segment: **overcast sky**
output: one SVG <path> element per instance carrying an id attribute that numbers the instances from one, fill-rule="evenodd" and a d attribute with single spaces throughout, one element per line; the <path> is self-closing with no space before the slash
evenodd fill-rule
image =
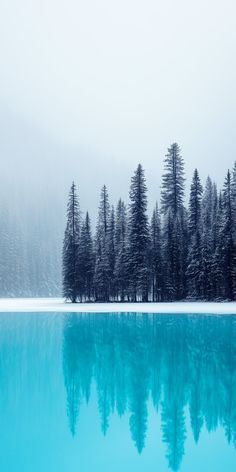
<path id="1" fill-rule="evenodd" d="M 236 76 L 236 0 L 96 0 L 0 0 L 0 149 L 1 169 L 0 176 L 2 193 L 11 180 L 14 194 L 35 192 L 46 199 L 51 191 L 55 197 L 65 194 L 73 177 L 78 185 L 83 208 L 95 212 L 101 186 L 106 183 L 114 203 L 119 196 L 127 197 L 130 178 L 136 165 L 141 161 L 146 171 L 150 202 L 154 202 L 159 193 L 164 156 L 169 143 L 176 141 L 180 144 L 186 164 L 186 172 L 189 180 L 196 166 L 204 180 L 210 174 L 221 187 L 227 168 L 231 168 L 236 158 L 235 142 Z"/>

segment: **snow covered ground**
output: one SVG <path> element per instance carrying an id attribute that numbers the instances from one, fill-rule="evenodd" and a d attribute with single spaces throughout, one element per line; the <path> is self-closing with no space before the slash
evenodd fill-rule
<path id="1" fill-rule="evenodd" d="M 21 298 L 17 298 L 13 299 L 0 299 L 0 312 L 83 312 L 131 312 L 154 313 L 174 313 L 178 314 L 187 313 L 228 314 L 236 314 L 236 303 L 215 303 L 193 302 L 155 303 L 90 303 L 76 304 L 66 303 L 60 298 L 29 298 L 25 299 Z"/>

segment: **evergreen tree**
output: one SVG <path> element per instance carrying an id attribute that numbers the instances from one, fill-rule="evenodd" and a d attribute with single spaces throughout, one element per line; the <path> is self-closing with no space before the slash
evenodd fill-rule
<path id="1" fill-rule="evenodd" d="M 160 301 L 162 293 L 162 266 L 161 243 L 161 222 L 158 207 L 156 203 L 153 213 L 151 221 L 150 230 L 150 238 L 151 242 L 150 253 L 150 259 L 152 282 L 152 301 Z"/>
<path id="2" fill-rule="evenodd" d="M 68 299 L 74 303 L 77 301 L 79 291 L 78 268 L 78 252 L 80 232 L 80 212 L 78 199 L 74 182 L 73 181 L 69 195 L 69 199 L 67 207 L 67 222 L 64 239 L 63 246 L 62 272 L 63 276 L 63 298 Z"/>
<path id="3" fill-rule="evenodd" d="M 165 160 L 165 172 L 163 176 L 161 199 L 162 207 L 161 209 L 164 216 L 163 237 L 163 257 L 165 261 L 165 271 L 164 275 L 166 296 L 171 299 L 180 299 L 185 296 L 186 286 L 185 276 L 186 266 L 186 222 L 185 224 L 186 213 L 183 206 L 184 188 L 184 165 L 183 160 L 180 154 L 180 149 L 177 143 L 173 143 L 168 150 Z"/>
<path id="4" fill-rule="evenodd" d="M 180 154 L 180 148 L 177 143 L 173 143 L 168 150 L 167 154 L 164 161 L 165 167 L 165 172 L 162 178 L 162 188 L 161 197 L 162 213 L 166 215 L 169 210 L 171 210 L 174 216 L 181 210 L 183 205 L 184 191 L 184 163 L 182 158 Z"/>
<path id="5" fill-rule="evenodd" d="M 123 201 L 119 199 L 116 211 L 115 237 L 115 251 L 116 257 L 114 273 L 115 279 L 116 295 L 118 299 L 123 302 L 125 298 L 126 291 L 128 283 L 128 271 L 127 242 L 127 214 L 126 207 Z"/>
<path id="6" fill-rule="evenodd" d="M 112 299 L 114 300 L 115 296 L 115 273 L 114 275 L 115 267 L 116 254 L 115 251 L 115 215 L 114 208 L 112 205 L 108 226 L 108 230 L 107 241 L 108 248 L 109 270 L 109 293 Z"/>
<path id="7" fill-rule="evenodd" d="M 189 210 L 189 234 L 190 238 L 194 235 L 196 234 L 197 230 L 199 230 L 199 228 L 201 217 L 201 202 L 203 190 L 197 169 L 195 169 L 193 177 L 190 191 Z"/>
<path id="8" fill-rule="evenodd" d="M 222 218 L 219 237 L 220 241 L 220 248 L 219 252 L 220 258 L 219 262 L 221 267 L 223 287 L 222 285 L 222 295 L 226 298 L 233 301 L 236 297 L 236 249 L 233 236 L 233 230 L 235 226 L 235 222 L 233 217 L 232 202 L 232 181 L 230 171 L 228 171 L 225 181 L 223 191 L 223 205 Z"/>
<path id="9" fill-rule="evenodd" d="M 93 288 L 94 264 L 94 258 L 93 243 L 91 231 L 91 227 L 90 220 L 88 212 L 86 214 L 85 220 L 82 225 L 79 252 L 80 270 L 80 274 L 82 281 L 82 294 L 86 300 L 90 301 L 92 296 Z"/>
<path id="10" fill-rule="evenodd" d="M 202 207 L 201 230 L 201 263 L 199 276 L 200 286 L 200 290 L 202 298 L 209 300 L 213 298 L 214 289 L 213 282 L 212 257 L 214 252 L 214 232 L 213 209 L 215 206 L 214 201 L 214 197 L 215 193 L 213 184 L 209 176 L 208 176 L 205 187 L 202 200 Z"/>
<path id="11" fill-rule="evenodd" d="M 235 161 L 232 173 L 232 185 L 232 214 L 234 222 L 236 222 L 236 161 Z M 236 244 L 236 225 L 235 223 L 233 231 L 234 235 L 234 240 Z"/>
<path id="12" fill-rule="evenodd" d="M 108 249 L 108 230 L 109 226 L 110 210 L 109 199 L 106 186 L 104 185 L 101 191 L 101 195 L 100 199 L 98 220 L 97 224 L 96 239 L 95 244 L 96 252 L 95 273 L 94 277 L 95 299 L 98 301 L 102 301 L 109 302 L 109 283 L 110 269 Z"/>
<path id="13" fill-rule="evenodd" d="M 195 169 L 193 177 L 190 191 L 188 227 L 189 229 L 189 237 L 190 239 L 189 244 L 188 265 L 187 269 L 188 291 L 188 295 L 197 299 L 200 295 L 200 283 L 199 278 L 201 262 L 201 230 L 200 226 L 201 218 L 201 202 L 203 190 L 197 169 Z"/>
<path id="14" fill-rule="evenodd" d="M 129 219 L 129 281 L 130 293 L 132 300 L 136 301 L 140 298 L 143 302 L 148 300 L 148 241 L 149 237 L 148 230 L 147 203 L 147 190 L 143 167 L 139 164 L 131 180 L 130 194 Z"/>
<path id="15" fill-rule="evenodd" d="M 220 229 L 222 224 L 223 210 L 222 194 L 220 191 L 219 195 L 215 195 L 215 190 L 213 193 L 214 197 L 213 198 L 215 202 L 213 206 L 213 250 L 211 260 L 211 269 L 212 291 L 212 298 L 215 300 L 222 300 L 222 278 L 223 276 L 221 268 L 220 259 L 221 246 L 220 241 Z"/>

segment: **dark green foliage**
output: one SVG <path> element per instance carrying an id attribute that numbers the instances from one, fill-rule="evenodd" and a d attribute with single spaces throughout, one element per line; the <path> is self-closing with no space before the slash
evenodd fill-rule
<path id="1" fill-rule="evenodd" d="M 94 286 L 95 300 L 100 301 L 109 301 L 110 293 L 109 294 L 110 272 L 109 247 L 108 243 L 109 239 L 109 230 L 110 208 L 108 195 L 106 186 L 104 185 L 101 191 L 100 201 L 95 244 L 96 254 L 95 270 L 94 279 Z"/>
<path id="2" fill-rule="evenodd" d="M 194 173 L 190 190 L 189 209 L 189 235 L 190 237 L 195 234 L 199 229 L 201 217 L 201 202 L 203 190 L 197 169 L 195 169 Z"/>
<path id="3" fill-rule="evenodd" d="M 115 254 L 116 256 L 114 273 L 115 279 L 115 287 L 116 295 L 117 299 L 123 302 L 127 293 L 128 279 L 128 259 L 127 236 L 127 214 L 126 207 L 123 201 L 120 199 L 117 206 L 116 213 L 115 236 Z"/>
<path id="4" fill-rule="evenodd" d="M 162 251 L 161 247 L 162 243 L 161 236 L 161 221 L 157 203 L 152 216 L 150 227 L 150 248 L 149 255 L 151 276 L 152 292 L 152 301 L 160 301 L 162 296 L 163 288 L 163 278 L 162 255 Z"/>
<path id="5" fill-rule="evenodd" d="M 177 143 L 174 143 L 168 150 L 165 160 L 165 174 L 163 175 L 161 200 L 162 206 L 162 212 L 164 216 L 163 229 L 163 259 L 165 260 L 164 285 L 165 299 L 181 299 L 185 297 L 186 293 L 186 283 L 185 279 L 186 261 L 187 254 L 185 250 L 187 242 L 187 234 L 185 221 L 186 217 L 183 204 L 184 192 L 184 165 L 182 157 L 180 155 L 180 149 Z"/>
<path id="6" fill-rule="evenodd" d="M 190 191 L 189 210 L 188 225 L 189 233 L 189 245 L 188 262 L 186 276 L 187 274 L 187 282 L 188 296 L 197 299 L 201 296 L 200 285 L 201 261 L 201 229 L 200 225 L 201 223 L 201 203 L 203 190 L 197 169 L 195 169 L 193 177 Z"/>
<path id="7" fill-rule="evenodd" d="M 219 256 L 219 260 L 218 262 L 222 278 L 221 277 L 222 284 L 221 288 L 223 297 L 230 300 L 236 300 L 236 249 L 233 232 L 235 223 L 234 218 L 232 200 L 233 202 L 232 193 L 232 181 L 230 172 L 228 171 L 225 181 L 223 191 L 222 206 L 221 221 L 219 229 L 219 235 L 217 248 Z"/>
<path id="8" fill-rule="evenodd" d="M 200 288 L 201 298 L 208 300 L 212 300 L 214 291 L 213 284 L 213 278 L 212 265 L 213 261 L 212 257 L 214 253 L 214 220 L 213 216 L 214 200 L 215 195 L 214 190 L 214 186 L 209 176 L 206 182 L 206 184 L 203 195 L 202 202 L 201 229 L 201 261 L 199 277 Z"/>
<path id="9" fill-rule="evenodd" d="M 90 220 L 88 212 L 86 214 L 85 220 L 82 225 L 81 232 L 80 242 L 79 247 L 79 270 L 80 278 L 81 294 L 81 298 L 84 297 L 84 299 L 90 301 L 93 294 L 93 284 L 94 268 L 95 262 L 94 257 L 93 242 L 92 238 Z"/>
<path id="10" fill-rule="evenodd" d="M 72 186 L 68 206 L 67 224 L 64 241 L 63 254 L 63 296 L 70 301 L 96 301 L 100 302 L 117 301 L 173 301 L 187 298 L 197 300 L 235 300 L 236 293 L 236 163 L 232 172 L 228 172 L 222 195 L 218 193 L 216 185 L 207 177 L 204 193 L 197 168 L 194 172 L 191 185 L 188 212 L 184 205 L 185 182 L 184 173 L 184 164 L 178 144 L 174 143 L 170 147 L 165 158 L 165 171 L 162 182 L 161 203 L 161 215 L 156 205 L 149 224 L 147 210 L 147 189 L 143 167 L 139 164 L 131 180 L 130 193 L 130 202 L 127 213 L 125 203 L 120 199 L 115 212 L 110 206 L 106 185 L 102 188 L 101 193 L 95 239 L 93 241 L 88 214 L 80 229 L 80 214 L 74 184 Z M 3 247 L 8 237 L 3 233 L 1 238 Z M 3 280 L 2 271 L 0 265 L 0 276 Z M 3 251 L 2 257 L 3 265 L 5 260 Z M 38 284 L 45 285 L 42 279 Z M 2 286 L 6 285 L 4 279 Z"/>
<path id="11" fill-rule="evenodd" d="M 170 147 L 164 161 L 165 165 L 165 172 L 162 178 L 162 184 L 161 203 L 162 213 L 165 214 L 170 210 L 171 210 L 174 216 L 176 215 L 183 205 L 184 193 L 184 163 L 182 158 L 180 154 L 180 149 L 178 143 L 173 143 Z"/>
<path id="12" fill-rule="evenodd" d="M 71 187 L 67 209 L 67 222 L 64 239 L 63 246 L 63 265 L 62 269 L 63 273 L 63 297 L 73 302 L 76 302 L 80 291 L 80 281 L 78 251 L 79 247 L 80 229 L 80 213 L 78 199 L 76 192 L 76 188 L 74 182 Z"/>
<path id="13" fill-rule="evenodd" d="M 114 207 L 112 207 L 110 214 L 108 226 L 107 242 L 107 246 L 109 265 L 109 291 L 111 299 L 114 300 L 115 298 L 116 293 L 115 286 L 115 265 L 116 261 L 115 242 L 115 218 Z"/>
<path id="14" fill-rule="evenodd" d="M 133 301 L 139 300 L 144 301 L 148 301 L 148 249 L 149 233 L 147 211 L 147 190 L 143 167 L 139 164 L 131 180 L 129 214 L 129 238 L 128 242 L 129 260 L 129 284 L 130 296 Z"/>

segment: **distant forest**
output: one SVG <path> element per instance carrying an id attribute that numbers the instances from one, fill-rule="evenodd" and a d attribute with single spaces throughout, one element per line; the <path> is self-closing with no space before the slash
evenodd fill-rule
<path id="1" fill-rule="evenodd" d="M 31 203 L 31 197 L 30 193 L 27 201 L 19 199 L 19 203 L 4 201 L 0 201 L 0 297 L 36 297 L 61 296 L 61 247 L 63 236 L 63 224 L 59 217 L 59 211 L 51 212 L 51 201 L 47 208 L 39 204 Z M 10 190 L 14 193 L 14 189 Z"/>
<path id="2" fill-rule="evenodd" d="M 192 300 L 236 300 L 236 161 L 232 171 L 228 170 L 222 191 L 218 192 L 216 184 L 208 176 L 204 189 L 196 168 L 192 178 L 188 208 L 185 204 L 185 188 L 184 163 L 178 144 L 174 142 L 168 149 L 164 164 L 160 206 L 156 204 L 149 222 L 147 210 L 147 189 L 144 170 L 139 164 L 131 180 L 128 206 L 120 198 L 116 208 L 110 205 L 106 186 L 102 186 L 95 236 L 92 235 L 89 213 L 82 218 L 76 186 L 73 182 L 70 190 L 67 211 L 67 223 L 64 237 L 62 266 L 63 282 L 63 297 L 72 302 L 94 301 L 98 302 L 121 301 L 132 302 Z"/>

